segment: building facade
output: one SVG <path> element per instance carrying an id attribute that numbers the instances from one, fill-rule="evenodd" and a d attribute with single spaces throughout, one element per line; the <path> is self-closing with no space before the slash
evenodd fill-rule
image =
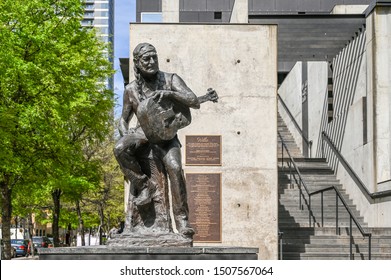
<path id="1" fill-rule="evenodd" d="M 95 28 L 101 40 L 105 42 L 110 44 L 112 50 L 107 50 L 107 58 L 113 63 L 114 38 L 114 0 L 105 0 L 101 1 L 93 0 L 86 0 L 84 6 L 85 4 L 85 10 L 84 17 L 82 21 L 82 26 L 89 28 Z M 107 87 L 113 91 L 114 86 L 114 82 L 112 76 L 107 82 Z"/>

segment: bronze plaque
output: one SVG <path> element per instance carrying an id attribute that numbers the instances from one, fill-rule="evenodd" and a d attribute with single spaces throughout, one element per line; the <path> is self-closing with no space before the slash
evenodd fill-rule
<path id="1" fill-rule="evenodd" d="M 194 242 L 221 242 L 221 173 L 187 173 L 186 176 L 187 188 L 189 192 L 188 198 L 189 206 L 189 220 L 195 231 Z"/>
<path id="2" fill-rule="evenodd" d="M 210 165 L 221 166 L 221 135 L 186 135 L 186 147 L 185 151 L 186 165 Z"/>

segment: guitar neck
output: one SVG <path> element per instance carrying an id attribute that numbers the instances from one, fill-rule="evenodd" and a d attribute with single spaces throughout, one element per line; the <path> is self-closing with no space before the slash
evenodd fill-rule
<path id="1" fill-rule="evenodd" d="M 201 96 L 198 97 L 198 100 L 200 104 L 206 102 L 210 100 L 208 97 L 208 94 Z"/>

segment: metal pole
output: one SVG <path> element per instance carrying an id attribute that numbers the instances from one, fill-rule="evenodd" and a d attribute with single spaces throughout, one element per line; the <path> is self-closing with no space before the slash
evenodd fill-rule
<path id="1" fill-rule="evenodd" d="M 299 181 L 299 188 L 300 192 L 299 197 L 299 209 L 302 210 L 302 194 L 303 196 L 301 186 L 301 181 Z"/>
<path id="2" fill-rule="evenodd" d="M 309 155 L 311 159 L 312 157 L 312 141 L 310 141 L 309 144 Z"/>
<path id="3" fill-rule="evenodd" d="M 336 191 L 336 233 L 338 236 L 338 194 Z"/>
<path id="4" fill-rule="evenodd" d="M 280 260 L 284 259 L 283 258 L 283 249 L 282 251 L 283 247 L 283 243 L 282 245 L 283 240 L 283 236 L 281 232 L 280 234 Z"/>
<path id="5" fill-rule="evenodd" d="M 284 150 L 283 141 L 281 137 L 280 136 L 281 141 L 281 145 L 282 159 L 282 170 L 284 167 Z"/>
<path id="6" fill-rule="evenodd" d="M 352 232 L 352 218 L 350 215 L 350 257 L 351 261 L 353 259 L 352 248 L 353 239 Z"/>
<path id="7" fill-rule="evenodd" d="M 371 260 L 371 234 L 369 234 L 368 249 L 369 247 L 369 260 Z"/>
<path id="8" fill-rule="evenodd" d="M 311 222 L 311 196 L 309 196 L 309 226 L 310 228 L 312 223 Z"/>
<path id="9" fill-rule="evenodd" d="M 323 207 L 324 209 L 323 204 L 323 192 L 321 192 L 321 219 L 322 227 L 324 227 L 324 214 Z"/>

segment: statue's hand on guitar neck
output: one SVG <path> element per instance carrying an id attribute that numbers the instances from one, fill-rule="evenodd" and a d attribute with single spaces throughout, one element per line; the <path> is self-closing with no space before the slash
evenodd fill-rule
<path id="1" fill-rule="evenodd" d="M 157 103 L 161 103 L 162 99 L 166 97 L 169 97 L 170 91 L 166 90 L 158 90 L 150 97 L 153 98 Z"/>
<path id="2" fill-rule="evenodd" d="M 218 102 L 218 97 L 217 93 L 214 89 L 210 88 L 207 91 L 207 93 L 205 95 L 198 97 L 199 102 L 202 103 L 209 101 L 211 101 L 215 103 Z"/>

